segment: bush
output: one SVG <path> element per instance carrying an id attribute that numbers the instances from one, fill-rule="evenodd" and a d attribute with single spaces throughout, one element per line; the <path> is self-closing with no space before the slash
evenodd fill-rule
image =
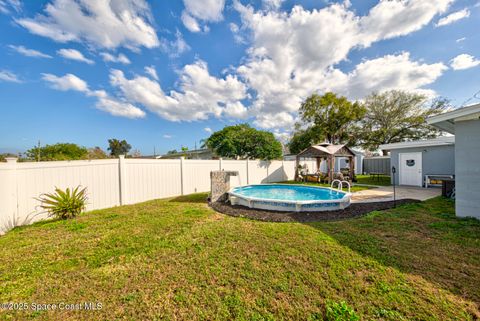
<path id="1" fill-rule="evenodd" d="M 340 303 L 335 302 L 331 302 L 327 303 L 326 310 L 326 321 L 356 321 L 360 320 L 360 319 L 353 309 L 347 305 L 344 301 L 338 302 Z"/>
<path id="2" fill-rule="evenodd" d="M 44 210 L 48 212 L 49 215 L 60 219 L 66 219 L 73 218 L 80 214 L 85 210 L 87 198 L 86 192 L 86 188 L 80 190 L 80 186 L 78 186 L 71 191 L 69 187 L 64 191 L 56 187 L 54 193 L 42 194 L 38 199 L 41 203 L 40 207 Z"/>

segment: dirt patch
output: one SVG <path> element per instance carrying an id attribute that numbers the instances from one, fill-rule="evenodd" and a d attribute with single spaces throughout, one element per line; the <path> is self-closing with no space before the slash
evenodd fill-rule
<path id="1" fill-rule="evenodd" d="M 326 221 L 348 219 L 362 216 L 373 211 L 390 209 L 394 207 L 394 201 L 386 201 L 384 202 L 358 203 L 354 203 L 345 209 L 341 210 L 317 212 L 290 212 L 274 211 L 258 209 L 254 209 L 238 205 L 233 206 L 227 202 L 218 202 L 208 204 L 215 210 L 224 214 L 236 217 L 243 217 L 261 221 L 278 222 L 305 222 Z M 421 202 L 413 199 L 403 199 L 395 201 L 397 206 L 407 204 Z"/>

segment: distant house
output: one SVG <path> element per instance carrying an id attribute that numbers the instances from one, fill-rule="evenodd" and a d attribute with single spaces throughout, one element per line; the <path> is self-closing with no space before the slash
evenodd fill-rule
<path id="1" fill-rule="evenodd" d="M 396 173 L 391 176 L 395 183 L 401 185 L 420 186 L 424 186 L 426 175 L 455 175 L 455 136 L 445 136 L 434 139 L 408 142 L 403 142 L 380 145 L 380 150 L 385 150 L 390 152 L 390 166 L 396 168 Z"/>
<path id="2" fill-rule="evenodd" d="M 177 159 L 181 157 L 185 157 L 187 159 L 197 159 L 206 160 L 219 159 L 219 157 L 213 153 L 210 149 L 205 148 L 203 149 L 199 149 L 191 150 L 180 152 L 167 154 L 155 157 L 158 159 Z"/>
<path id="3" fill-rule="evenodd" d="M 455 146 L 454 150 L 455 166 L 454 170 L 455 174 L 456 196 L 456 215 L 461 217 L 472 216 L 480 219 L 480 114 L 480 104 L 459 108 L 459 109 L 429 118 L 426 122 L 442 130 L 455 135 Z"/>

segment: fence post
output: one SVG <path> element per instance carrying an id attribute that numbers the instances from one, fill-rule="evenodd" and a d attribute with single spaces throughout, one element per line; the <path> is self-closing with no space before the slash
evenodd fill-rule
<path id="1" fill-rule="evenodd" d="M 7 173 L 5 181 L 4 180 L 5 193 L 4 195 L 6 203 L 5 210 L 5 216 L 6 222 L 10 221 L 15 223 L 15 221 L 18 216 L 18 200 L 17 177 L 17 158 L 11 157 L 6 158 L 7 164 Z"/>
<path id="2" fill-rule="evenodd" d="M 181 188 L 181 195 L 184 195 L 184 165 L 185 157 L 183 156 L 181 157 L 180 158 L 180 170 Z"/>
<path id="3" fill-rule="evenodd" d="M 126 171 L 126 164 L 125 155 L 119 155 L 119 172 L 120 200 L 120 205 L 126 205 L 127 203 L 127 192 Z"/>
<path id="4" fill-rule="evenodd" d="M 219 158 L 219 170 L 222 170 L 223 165 L 222 162 L 223 159 L 221 158 Z"/>
<path id="5" fill-rule="evenodd" d="M 246 177 L 247 185 L 249 185 L 249 160 L 247 157 L 246 162 Z"/>

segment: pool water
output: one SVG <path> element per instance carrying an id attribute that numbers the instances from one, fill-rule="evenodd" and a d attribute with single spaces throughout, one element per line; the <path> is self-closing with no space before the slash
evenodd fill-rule
<path id="1" fill-rule="evenodd" d="M 346 193 L 326 188 L 304 186 L 286 185 L 270 184 L 272 185 L 253 185 L 235 188 L 231 191 L 238 196 L 256 199 L 290 201 L 304 201 L 327 200 L 339 200 L 343 198 Z"/>

